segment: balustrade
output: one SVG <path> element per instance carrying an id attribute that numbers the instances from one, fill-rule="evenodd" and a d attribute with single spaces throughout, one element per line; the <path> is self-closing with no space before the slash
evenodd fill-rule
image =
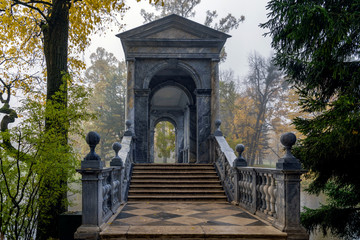
<path id="1" fill-rule="evenodd" d="M 110 167 L 105 167 L 105 163 L 101 159 L 95 152 L 95 148 L 100 140 L 100 136 L 95 132 L 91 132 L 87 135 L 86 140 L 90 148 L 90 152 L 84 159 L 81 164 L 81 169 L 77 170 L 82 176 L 82 224 L 77 230 L 75 234 L 75 239 L 98 239 L 99 234 L 104 227 L 106 222 L 117 212 L 121 204 L 126 202 L 133 163 L 133 159 L 134 137 L 131 131 L 131 122 L 126 121 L 127 129 L 121 143 L 113 143 L 113 149 L 115 152 L 115 157 L 110 160 Z"/>
<path id="2" fill-rule="evenodd" d="M 300 175 L 305 172 L 301 167 L 300 161 L 291 154 L 291 147 L 295 144 L 296 138 L 294 134 L 290 133 L 283 134 L 280 140 L 286 149 L 286 153 L 284 157 L 279 159 L 276 169 L 268 168 L 248 167 L 246 161 L 241 155 L 244 150 L 244 146 L 240 144 L 235 147 L 239 157 L 236 157 L 223 136 L 220 130 L 221 121 L 216 121 L 217 130 L 214 134 L 214 145 L 212 154 L 215 166 L 218 172 L 229 201 L 270 222 L 277 228 L 287 233 L 289 239 L 308 239 L 308 235 L 304 229 L 300 224 Z"/>

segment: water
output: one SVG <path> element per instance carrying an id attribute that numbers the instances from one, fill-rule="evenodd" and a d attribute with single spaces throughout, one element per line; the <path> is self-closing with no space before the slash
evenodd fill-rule
<path id="1" fill-rule="evenodd" d="M 320 196 L 312 195 L 311 195 L 304 191 L 301 191 L 300 199 L 301 205 L 301 209 L 305 206 L 309 208 L 315 209 L 320 207 L 320 203 L 325 203 L 326 201 L 326 196 L 322 194 L 318 195 Z M 315 232 L 310 234 L 310 240 L 341 240 L 341 238 L 336 237 L 329 234 L 327 236 L 323 236 L 322 232 L 321 231 L 317 231 Z"/>

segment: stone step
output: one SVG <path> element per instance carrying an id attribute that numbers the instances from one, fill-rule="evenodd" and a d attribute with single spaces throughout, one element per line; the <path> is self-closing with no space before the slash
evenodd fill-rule
<path id="1" fill-rule="evenodd" d="M 207 190 L 203 191 L 205 190 L 199 191 L 198 189 L 197 191 L 191 190 L 178 190 L 162 191 L 154 189 L 152 191 L 138 190 L 134 191 L 134 190 L 128 192 L 133 196 L 142 195 L 156 195 L 154 194 L 161 196 L 169 195 L 173 196 L 184 195 L 218 195 L 222 196 L 224 195 L 224 191 L 218 190 L 210 190 L 212 191 Z"/>
<path id="2" fill-rule="evenodd" d="M 131 181 L 128 198 L 128 201 L 141 201 L 145 202 L 150 201 L 162 201 L 167 202 L 172 201 L 176 202 L 180 201 L 213 202 L 226 202 L 227 198 L 224 192 L 214 167 L 212 164 L 191 165 L 187 164 L 136 164 L 133 168 Z"/>
<path id="3" fill-rule="evenodd" d="M 187 166 L 194 167 L 209 166 L 213 167 L 215 165 L 211 164 L 192 164 L 176 163 L 136 163 L 135 166 L 145 166 L 154 167 L 163 166 L 161 167 L 174 166 L 178 167 Z"/>
<path id="4" fill-rule="evenodd" d="M 159 171 L 206 171 L 214 171 L 214 167 L 203 167 L 199 168 L 189 167 L 133 167 L 133 171 L 141 170 L 146 171 L 152 171 L 150 170 Z"/>
<path id="5" fill-rule="evenodd" d="M 213 175 L 217 175 L 216 171 L 204 170 L 178 170 L 170 171 L 167 169 L 163 169 L 159 170 L 133 170 L 132 174 L 134 175 L 145 174 L 143 175 L 160 174 L 178 174 L 176 175 L 185 174 L 196 174 Z"/>
<path id="6" fill-rule="evenodd" d="M 148 226 L 144 224 L 146 226 L 123 226 L 115 225 L 101 233 L 100 238 L 102 240 L 140 240 L 157 239 L 166 240 L 164 239 L 180 240 L 184 239 L 189 240 L 263 240 L 287 240 L 287 234 L 273 228 L 256 227 L 238 226 L 223 226 L 201 226 L 197 225 L 189 226 Z"/>
<path id="7" fill-rule="evenodd" d="M 166 184 L 168 185 L 160 184 L 162 185 L 156 184 L 143 184 L 145 185 L 138 184 L 132 185 L 131 184 L 130 189 L 140 189 L 144 188 L 145 189 L 153 189 L 151 188 L 160 189 L 195 189 L 193 190 L 200 189 L 222 189 L 222 187 L 220 183 L 216 184 Z"/>
<path id="8" fill-rule="evenodd" d="M 220 181 L 219 180 L 205 179 L 190 179 L 192 180 L 186 179 L 145 179 L 132 179 L 131 182 L 131 184 L 135 183 L 139 184 L 140 183 L 146 183 L 144 184 L 150 183 L 154 184 L 158 183 L 165 184 L 184 184 L 182 183 L 189 184 L 193 183 L 210 184 L 219 183 L 220 185 Z"/>
<path id="9" fill-rule="evenodd" d="M 173 198 L 177 199 L 190 198 L 202 198 L 206 197 L 208 199 L 214 198 L 216 199 L 220 198 L 222 199 L 226 199 L 226 195 L 223 194 L 225 193 L 214 193 L 210 194 L 204 193 L 195 194 L 191 193 L 185 193 L 163 193 L 162 194 L 158 193 L 135 193 L 131 194 L 131 197 L 133 197 L 128 199 L 133 199 L 134 197 L 138 197 L 143 199 L 146 201 L 147 199 L 158 198 L 169 199 Z"/>
<path id="10" fill-rule="evenodd" d="M 216 175 L 208 175 L 196 174 L 178 175 L 162 175 L 158 174 L 160 175 L 134 175 L 133 174 L 132 179 L 190 179 L 209 179 L 218 180 L 218 176 Z"/>
<path id="11" fill-rule="evenodd" d="M 207 200 L 222 200 L 226 201 L 227 197 L 224 195 L 176 195 L 177 196 L 169 195 L 154 195 L 144 194 L 142 195 L 132 195 L 128 197 L 128 201 L 137 200 L 143 200 L 147 201 L 156 200 L 183 200 L 188 201 Z"/>
<path id="12" fill-rule="evenodd" d="M 224 191 L 221 189 L 195 189 L 197 190 L 191 189 L 145 189 L 147 190 L 139 189 L 132 189 L 128 191 L 130 192 L 128 193 L 135 194 L 144 194 L 142 193 L 152 194 L 189 194 L 187 193 L 192 194 L 224 194 Z"/>
<path id="13" fill-rule="evenodd" d="M 166 164 L 158 165 L 146 164 L 148 165 L 141 164 L 137 164 L 132 168 L 135 170 L 151 170 L 149 169 L 157 170 L 161 169 L 160 170 L 164 169 L 169 170 L 210 170 L 214 170 L 214 166 L 212 165 L 180 165 Z"/>

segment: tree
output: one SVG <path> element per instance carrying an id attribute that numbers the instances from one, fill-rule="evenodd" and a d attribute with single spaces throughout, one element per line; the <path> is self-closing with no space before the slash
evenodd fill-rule
<path id="1" fill-rule="evenodd" d="M 47 104 L 56 101 L 60 112 L 68 106 L 67 86 L 70 79 L 68 68 L 68 64 L 72 69 L 78 69 L 84 66 L 82 62 L 74 56 L 83 51 L 90 42 L 89 35 L 102 30 L 107 26 L 109 22 L 115 21 L 114 12 L 122 12 L 125 10 L 123 1 L 108 0 L 104 1 L 90 0 L 86 1 L 74 0 L 11 0 L 0 2 L 0 45 L 4 46 L 1 50 L 0 55 L 5 54 L 11 59 L 18 59 L 19 55 L 22 59 L 27 59 L 35 52 L 41 60 L 45 59 L 46 67 L 43 73 L 43 79 L 46 80 L 46 94 Z M 60 196 L 57 203 L 48 206 L 44 206 L 40 208 L 43 212 L 39 218 L 37 235 L 39 239 L 46 239 L 51 236 L 56 236 L 57 216 L 66 209 L 62 202 L 64 196 Z M 67 144 L 67 137 L 68 129 L 63 126 L 59 128 L 56 121 L 58 119 L 49 117 L 46 121 L 46 130 L 57 130 L 57 138 L 62 138 L 63 144 Z M 66 176 L 60 180 L 64 185 L 66 182 Z M 61 93 L 61 97 L 53 97 Z M 52 219 L 47 218 L 52 215 Z M 19 65 L 15 62 L 14 66 Z"/>
<path id="2" fill-rule="evenodd" d="M 194 8 L 201 3 L 201 0 L 170 0 L 165 2 L 162 6 L 158 5 L 155 2 L 153 5 L 157 11 L 161 12 L 158 16 L 153 13 L 147 12 L 142 8 L 141 13 L 144 19 L 144 24 L 155 20 L 172 14 L 176 14 L 185 18 L 190 18 L 195 17 L 196 13 Z M 230 13 L 225 17 L 219 20 L 219 22 L 212 25 L 213 21 L 218 17 L 217 11 L 209 11 L 209 9 L 206 13 L 207 15 L 204 24 L 215 29 L 226 33 L 233 29 L 237 29 L 240 23 L 244 21 L 246 17 L 242 16 L 238 18 L 235 17 Z"/>
<path id="3" fill-rule="evenodd" d="M 268 150 L 266 153 L 267 159 L 270 165 L 275 166 L 276 162 L 284 154 L 284 150 L 283 146 L 280 142 L 281 134 L 288 132 L 293 132 L 299 138 L 303 137 L 295 128 L 295 127 L 292 123 L 293 119 L 300 116 L 305 117 L 297 103 L 299 99 L 299 96 L 291 86 L 286 86 L 286 82 L 284 79 L 284 85 L 282 89 L 279 93 L 276 99 L 271 104 L 270 112 L 268 115 L 271 117 L 267 120 L 268 122 L 268 130 L 267 134 L 269 139 L 268 146 Z"/>
<path id="4" fill-rule="evenodd" d="M 176 14 L 185 18 L 187 18 L 194 17 L 196 13 L 194 9 L 196 5 L 200 4 L 201 0 L 170 0 L 165 2 L 162 6 L 155 4 L 153 4 L 156 10 L 161 12 L 159 16 L 158 14 L 157 17 L 154 13 L 146 12 L 143 8 L 141 11 L 141 15 L 142 15 L 144 19 L 144 23 L 150 22 L 163 17 L 167 16 L 171 14 Z"/>
<path id="5" fill-rule="evenodd" d="M 249 96 L 253 99 L 254 104 L 254 110 L 253 114 L 257 117 L 254 124 L 254 133 L 248 143 L 249 145 L 247 153 L 247 159 L 250 165 L 254 165 L 257 158 L 258 160 L 258 164 L 262 164 L 261 152 L 267 148 L 267 142 L 266 135 L 268 128 L 268 120 L 271 116 L 266 116 L 270 113 L 271 105 L 277 97 L 278 97 L 282 87 L 282 74 L 273 63 L 270 59 L 266 60 L 261 56 L 255 53 L 249 57 L 249 63 L 250 71 L 247 79 L 248 87 L 247 91 Z"/>
<path id="6" fill-rule="evenodd" d="M 312 171 L 313 181 L 307 190 L 316 194 L 323 192 L 329 197 L 329 201 L 318 209 L 307 209 L 302 216 L 302 221 L 305 227 L 310 231 L 320 226 L 325 234 L 329 230 L 334 234 L 349 239 L 360 237 L 360 207 L 360 166 L 357 161 L 360 157 L 360 87 L 360 1 L 329 1 L 323 0 L 312 1 L 308 0 L 299 2 L 271 0 L 267 7 L 270 11 L 268 21 L 260 26 L 271 29 L 268 34 L 272 36 L 272 45 L 276 51 L 275 60 L 277 65 L 282 68 L 289 77 L 289 81 L 296 87 L 301 98 L 300 103 L 303 111 L 312 114 L 312 118 L 298 118 L 294 120 L 295 127 L 305 136 L 300 142 L 296 152 L 304 167 Z"/>
<path id="7" fill-rule="evenodd" d="M 270 146 L 270 139 L 268 135 L 270 131 L 278 135 L 279 126 L 275 126 L 278 122 L 282 122 L 288 120 L 287 111 L 289 105 L 283 104 L 287 96 L 287 87 L 282 78 L 282 74 L 274 65 L 270 59 L 266 59 L 255 53 L 249 56 L 249 73 L 240 86 L 236 81 L 231 70 L 220 72 L 220 115 L 222 120 L 222 124 L 221 128 L 231 147 L 235 147 L 239 142 L 246 146 L 245 154 L 248 161 L 249 165 L 259 164 L 263 164 L 263 160 L 268 153 L 268 149 Z M 280 151 L 276 148 L 275 155 Z"/>
<path id="8" fill-rule="evenodd" d="M 168 158 L 170 158 L 173 153 L 174 153 L 175 149 L 175 129 L 172 123 L 171 123 L 167 121 L 162 121 L 157 124 L 155 128 L 155 137 L 154 141 L 155 145 L 155 152 L 159 155 L 156 155 L 160 158 L 163 158 L 163 162 L 166 163 Z"/>
<path id="9" fill-rule="evenodd" d="M 48 118 L 55 118 L 69 129 L 69 133 L 79 132 L 81 122 L 87 118 L 88 114 L 84 112 L 84 107 L 87 103 L 86 92 L 83 87 L 70 86 L 69 107 L 58 115 L 59 106 L 53 104 L 45 106 L 44 101 L 33 100 L 29 98 L 23 101 L 23 106 L 16 110 L 10 107 L 11 89 L 17 80 L 13 80 L 11 85 L 1 81 L 5 91 L 0 94 L 0 99 L 3 104 L 0 110 L 2 114 L 0 138 L 0 239 L 34 239 L 41 206 L 55 203 L 59 197 L 68 192 L 69 188 L 58 180 L 64 175 L 69 176 L 68 181 L 73 181 L 70 177 L 74 175 L 78 159 L 77 155 L 72 151 L 74 142 L 69 145 L 63 145 L 62 139 L 57 139 L 55 131 L 45 131 L 45 111 Z M 14 128 L 8 128 L 18 116 L 21 120 Z M 49 183 L 53 188 L 48 188 Z"/>
<path id="10" fill-rule="evenodd" d="M 235 128 L 233 120 L 237 105 L 236 106 L 236 101 L 239 97 L 237 84 L 236 84 L 233 70 L 225 70 L 220 72 L 219 77 L 219 84 L 220 106 L 220 114 L 222 122 L 221 127 L 223 133 L 224 133 L 226 137 L 229 133 L 234 132 Z M 240 139 L 235 130 L 236 139 Z"/>
<path id="11" fill-rule="evenodd" d="M 89 107 L 89 110 L 97 117 L 92 121 L 87 122 L 85 128 L 99 133 L 102 139 L 99 146 L 98 153 L 102 159 L 109 159 L 107 155 L 111 153 L 112 143 L 120 141 L 124 131 L 125 115 L 126 80 L 126 67 L 125 62 L 118 61 L 113 54 L 107 52 L 102 48 L 98 48 L 95 53 L 92 53 L 90 57 L 91 61 L 91 65 L 87 70 L 85 75 L 86 79 L 93 91 L 90 99 L 92 103 Z"/>
<path id="12" fill-rule="evenodd" d="M 172 14 L 176 14 L 185 18 L 190 18 L 195 17 L 196 13 L 194 8 L 201 3 L 201 0 L 169 0 L 164 2 L 162 6 L 158 5 L 154 3 L 153 5 L 157 11 L 161 11 L 158 16 L 151 12 L 147 12 L 142 8 L 141 13 L 144 19 L 144 24 L 155 20 Z M 208 10 L 206 13 L 207 15 L 203 25 L 205 25 L 219 31 L 226 33 L 230 32 L 233 29 L 237 29 L 240 23 L 244 21 L 246 17 L 242 16 L 238 18 L 234 17 L 230 12 L 226 17 L 221 18 L 217 23 L 213 23 L 218 17 L 217 10 L 211 11 Z M 226 56 L 225 48 L 223 48 L 221 54 L 221 60 L 225 62 Z"/>

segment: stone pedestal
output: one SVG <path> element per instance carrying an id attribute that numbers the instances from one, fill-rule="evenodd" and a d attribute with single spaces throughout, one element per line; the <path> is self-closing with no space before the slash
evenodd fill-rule
<path id="1" fill-rule="evenodd" d="M 277 189 L 277 220 L 274 224 L 275 227 L 287 233 L 288 233 L 288 239 L 303 239 L 301 240 L 309 239 L 309 236 L 306 231 L 301 225 L 300 220 L 300 176 L 305 172 L 300 170 L 283 170 L 282 173 L 276 175 Z"/>

